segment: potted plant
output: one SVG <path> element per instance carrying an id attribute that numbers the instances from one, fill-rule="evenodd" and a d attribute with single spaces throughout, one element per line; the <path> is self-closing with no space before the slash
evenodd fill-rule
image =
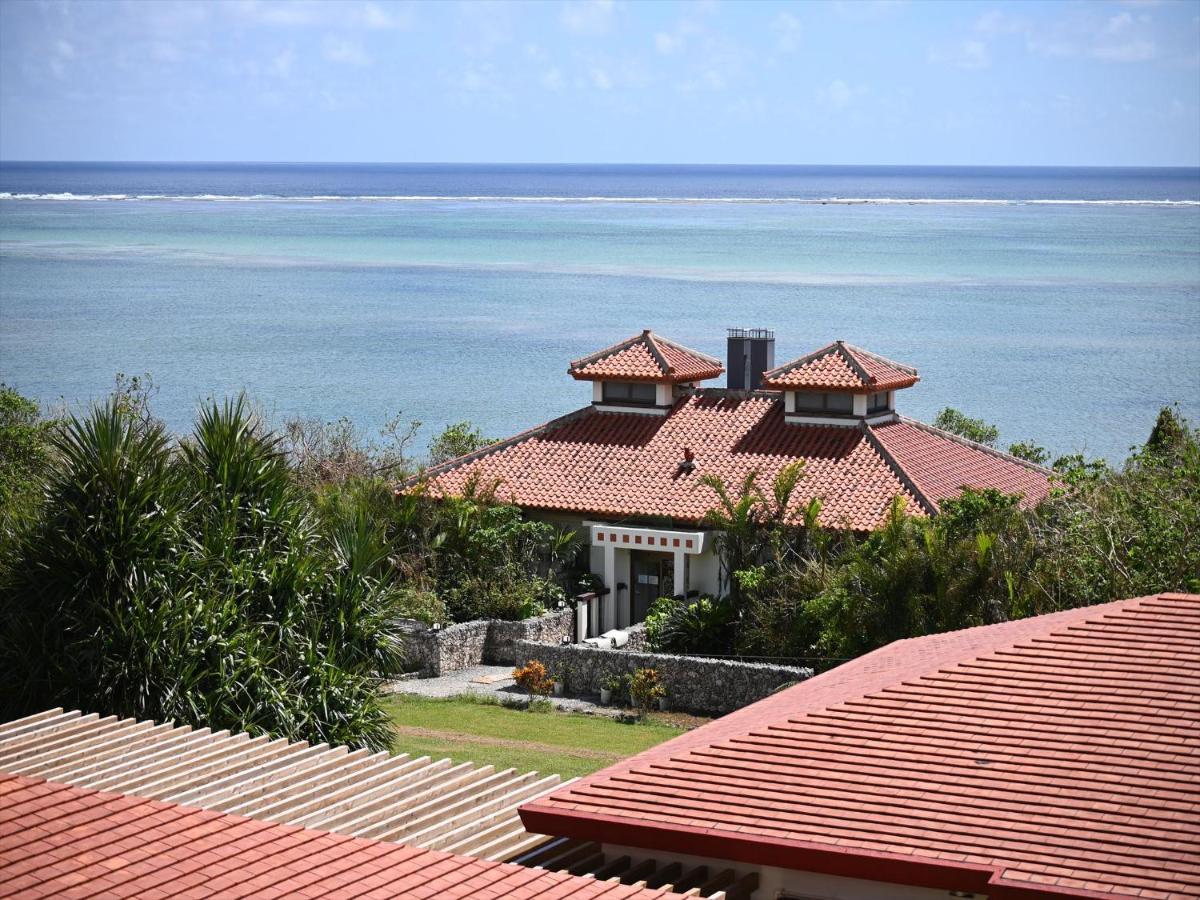
<path id="1" fill-rule="evenodd" d="M 658 706 L 659 710 L 665 712 L 670 710 L 670 704 L 669 697 L 665 687 L 660 685 L 662 688 L 662 693 L 658 699 Z"/>
<path id="2" fill-rule="evenodd" d="M 619 695 L 623 686 L 623 677 L 619 675 L 614 674 L 607 677 L 603 682 L 600 689 L 600 700 L 603 705 L 608 705 L 612 702 L 614 695 Z"/>

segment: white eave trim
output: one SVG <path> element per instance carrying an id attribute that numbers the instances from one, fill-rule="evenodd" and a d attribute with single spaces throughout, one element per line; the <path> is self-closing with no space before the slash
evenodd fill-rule
<path id="1" fill-rule="evenodd" d="M 630 413 L 654 416 L 666 416 L 670 411 L 672 406 L 663 406 L 621 405 L 606 403 L 593 403 L 594 409 L 600 412 Z"/>
<path id="2" fill-rule="evenodd" d="M 856 416 L 832 417 L 798 414 L 785 414 L 785 422 L 789 424 L 846 427 L 858 427 L 863 424 L 872 425 L 878 425 L 895 421 L 899 418 L 893 410 L 887 412 L 864 417 Z"/>
<path id="3" fill-rule="evenodd" d="M 589 528 L 591 546 L 611 547 L 627 550 L 643 550 L 666 553 L 681 552 L 692 555 L 702 554 L 705 550 L 709 532 L 698 530 L 681 530 L 619 526 L 593 522 L 582 523 Z"/>

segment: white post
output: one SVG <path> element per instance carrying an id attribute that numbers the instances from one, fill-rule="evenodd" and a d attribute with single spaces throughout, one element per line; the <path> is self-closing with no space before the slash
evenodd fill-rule
<path id="1" fill-rule="evenodd" d="M 687 559 L 684 550 L 677 548 L 674 552 L 674 594 L 686 595 L 688 590 L 687 567 Z"/>
<path id="2" fill-rule="evenodd" d="M 617 596 L 615 561 L 615 553 L 616 549 L 613 544 L 609 543 L 604 546 L 604 584 L 610 591 L 601 601 L 602 617 L 602 623 L 601 627 L 603 631 L 613 630 Z"/>

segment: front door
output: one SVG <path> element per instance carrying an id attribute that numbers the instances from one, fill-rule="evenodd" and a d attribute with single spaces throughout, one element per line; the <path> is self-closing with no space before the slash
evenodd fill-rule
<path id="1" fill-rule="evenodd" d="M 673 595 L 674 567 L 674 560 L 671 554 L 642 551 L 631 551 L 631 588 L 630 597 L 631 607 L 629 624 L 635 624 L 643 621 L 651 605 L 657 599 L 664 596 L 669 597 Z"/>

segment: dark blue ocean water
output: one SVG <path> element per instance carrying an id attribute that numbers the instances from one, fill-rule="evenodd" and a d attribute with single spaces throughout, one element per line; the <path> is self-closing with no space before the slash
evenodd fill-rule
<path id="1" fill-rule="evenodd" d="M 151 372 L 161 387 L 157 406 L 173 428 L 185 429 L 198 398 L 248 388 L 275 415 L 351 416 L 369 431 L 397 411 L 426 422 L 426 436 L 450 421 L 472 418 L 493 435 L 504 435 L 587 402 L 587 390 L 564 375 L 568 360 L 646 327 L 719 356 L 729 325 L 774 327 L 781 361 L 840 337 L 917 366 L 924 380 L 901 397 L 901 410 L 926 420 L 948 404 L 999 423 L 1003 440 L 1035 439 L 1057 452 L 1082 449 L 1117 460 L 1147 433 L 1159 405 L 1178 401 L 1192 417 L 1200 416 L 1200 177 L 1198 170 L 1001 169 L 839 167 L 1 164 L 0 169 L 0 378 L 47 402 L 83 403 L 105 392 L 115 372 Z"/>

